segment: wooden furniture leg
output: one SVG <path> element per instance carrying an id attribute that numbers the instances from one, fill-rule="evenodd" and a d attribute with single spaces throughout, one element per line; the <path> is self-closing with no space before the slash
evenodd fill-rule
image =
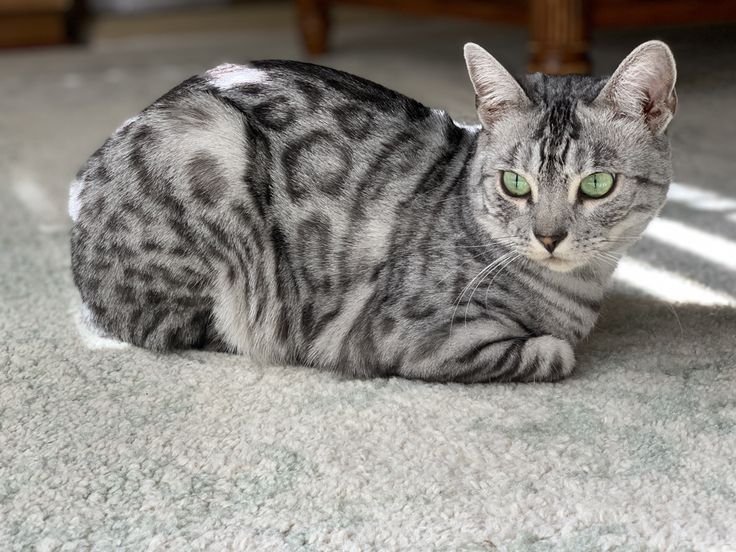
<path id="1" fill-rule="evenodd" d="M 530 0 L 531 59 L 529 65 L 530 72 L 541 72 L 553 74 L 579 73 L 584 74 L 589 73 L 591 68 L 588 56 L 588 36 L 589 20 L 587 16 L 587 0 Z"/>
<path id="2" fill-rule="evenodd" d="M 318 55 L 327 52 L 327 46 L 329 27 L 329 0 L 296 0 L 296 5 L 299 24 L 304 44 L 309 55 Z"/>

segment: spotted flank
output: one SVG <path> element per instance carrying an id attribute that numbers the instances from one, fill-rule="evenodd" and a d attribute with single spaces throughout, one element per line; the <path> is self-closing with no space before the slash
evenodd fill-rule
<path id="1" fill-rule="evenodd" d="M 574 371 L 574 348 L 595 325 L 607 281 L 621 256 L 661 208 L 672 175 L 665 129 L 674 111 L 674 64 L 666 45 L 649 42 L 630 54 L 611 78 L 533 75 L 516 80 L 480 46 L 467 45 L 465 52 L 481 125 L 458 124 L 447 114 L 356 76 L 320 66 L 290 61 L 256 61 L 246 65 L 222 65 L 185 81 L 121 126 L 86 162 L 70 190 L 72 269 L 85 309 L 78 326 L 87 347 L 131 344 L 157 351 L 205 347 L 243 354 L 268 364 L 300 364 L 358 377 L 391 376 L 462 383 L 558 381 Z M 634 97 L 647 97 L 651 105 L 643 111 Z"/>

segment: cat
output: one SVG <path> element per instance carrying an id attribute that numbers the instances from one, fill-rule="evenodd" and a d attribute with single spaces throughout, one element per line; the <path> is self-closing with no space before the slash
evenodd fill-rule
<path id="1" fill-rule="evenodd" d="M 89 321 L 104 334 L 155 351 L 208 347 L 243 354 L 260 363 L 307 365 L 355 377 L 401 377 L 448 383 L 557 381 L 574 371 L 574 348 L 594 327 L 606 284 L 618 260 L 663 206 L 671 177 L 670 147 L 665 131 L 676 109 L 674 57 L 664 42 L 649 41 L 636 48 L 609 78 L 532 74 L 516 80 L 485 50 L 471 42 L 463 48 L 481 125 L 458 124 L 450 116 L 367 80 L 325 67 L 292 61 L 259 61 L 244 65 L 225 64 L 186 80 L 118 129 L 85 163 L 70 191 L 72 271 Z"/>

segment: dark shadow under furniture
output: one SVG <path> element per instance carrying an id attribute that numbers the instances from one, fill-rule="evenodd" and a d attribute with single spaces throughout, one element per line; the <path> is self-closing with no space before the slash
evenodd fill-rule
<path id="1" fill-rule="evenodd" d="M 731 0 L 456 0 L 296 0 L 302 37 L 306 50 L 313 55 L 324 53 L 328 50 L 330 22 L 330 8 L 335 4 L 349 4 L 385 8 L 413 14 L 465 17 L 492 22 L 500 22 L 526 26 L 529 31 L 529 72 L 541 71 L 552 74 L 575 73 L 586 73 L 590 72 L 589 49 L 589 32 L 591 28 L 614 27 L 637 27 L 655 25 L 710 23 L 736 20 L 736 1 Z"/>
<path id="2" fill-rule="evenodd" d="M 64 44 L 77 41 L 81 36 L 85 0 L 0 0 L 0 48 L 12 48 L 32 46 L 44 46 Z"/>

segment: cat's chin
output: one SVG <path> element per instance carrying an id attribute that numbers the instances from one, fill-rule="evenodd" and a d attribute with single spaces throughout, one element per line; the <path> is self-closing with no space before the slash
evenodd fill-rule
<path id="1" fill-rule="evenodd" d="M 556 272 L 569 272 L 579 267 L 581 263 L 568 260 L 552 256 L 541 259 L 534 259 L 540 264 L 546 268 Z"/>

